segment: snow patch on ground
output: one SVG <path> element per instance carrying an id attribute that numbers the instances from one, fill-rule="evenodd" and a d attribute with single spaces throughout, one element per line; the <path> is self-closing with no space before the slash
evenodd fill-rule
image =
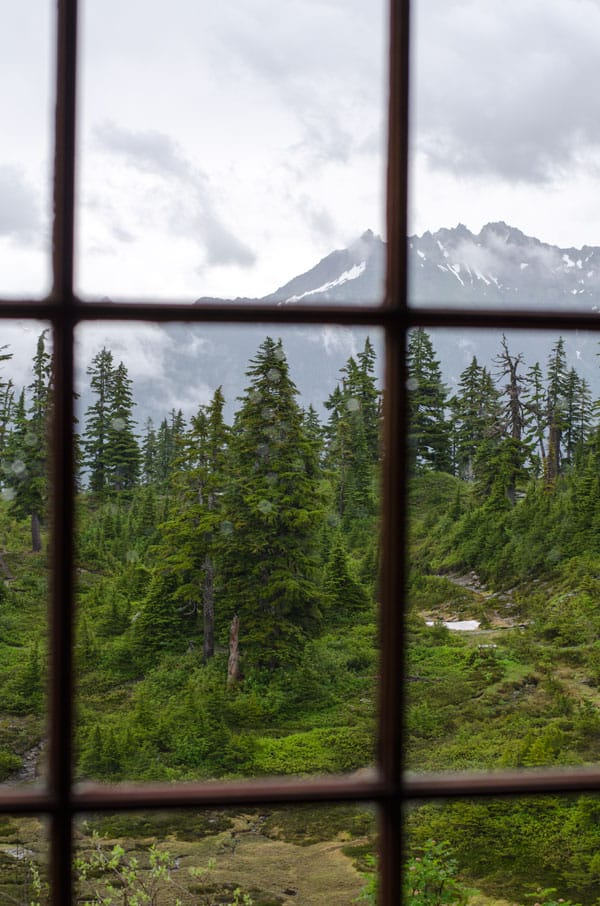
<path id="1" fill-rule="evenodd" d="M 463 620 L 461 621 L 444 621 L 443 625 L 450 630 L 455 631 L 474 631 L 480 628 L 480 622 L 476 620 Z M 431 626 L 436 625 L 435 621 L 429 621 L 426 621 L 426 625 Z"/>

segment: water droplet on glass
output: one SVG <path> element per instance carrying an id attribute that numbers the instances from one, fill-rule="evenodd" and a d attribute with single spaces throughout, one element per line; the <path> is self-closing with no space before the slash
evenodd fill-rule
<path id="1" fill-rule="evenodd" d="M 225 535 L 229 535 L 233 533 L 234 529 L 233 524 L 229 521 L 223 521 L 220 525 L 220 529 L 221 533 Z"/>
<path id="2" fill-rule="evenodd" d="M 274 382 L 278 382 L 281 377 L 279 370 L 275 368 L 270 368 L 267 373 L 267 377 L 270 381 Z"/>
<path id="3" fill-rule="evenodd" d="M 133 563 L 139 560 L 139 554 L 137 550 L 132 549 L 127 551 L 126 558 L 127 562 Z"/>
<path id="4" fill-rule="evenodd" d="M 268 444 L 262 444 L 258 446 L 257 450 L 257 454 L 261 457 L 265 457 L 269 456 L 270 448 Z"/>
<path id="5" fill-rule="evenodd" d="M 25 445 L 31 447 L 37 446 L 38 442 L 38 438 L 36 434 L 32 432 L 27 432 L 23 439 Z"/>
<path id="6" fill-rule="evenodd" d="M 13 474 L 19 477 L 23 476 L 26 472 L 26 467 L 25 463 L 21 460 L 14 460 L 11 465 L 10 468 Z"/>
<path id="7" fill-rule="evenodd" d="M 264 499 L 259 502 L 258 507 L 259 511 L 266 515 L 271 514 L 274 510 L 274 505 L 269 501 Z"/>
<path id="8" fill-rule="evenodd" d="M 360 410 L 360 401 L 356 398 L 350 398 L 347 403 L 347 407 L 348 411 L 354 412 Z"/>
<path id="9" fill-rule="evenodd" d="M 120 417 L 115 417 L 111 419 L 110 424 L 111 428 L 116 431 L 123 431 L 126 427 L 126 420 Z"/>
<path id="10" fill-rule="evenodd" d="M 14 489 L 10 488 L 5 488 L 1 490 L 2 499 L 6 501 L 11 501 L 15 499 L 16 493 Z"/>
<path id="11" fill-rule="evenodd" d="M 407 379 L 406 383 L 406 387 L 409 392 L 413 392 L 417 390 L 419 386 L 419 383 L 417 379 L 412 377 Z"/>

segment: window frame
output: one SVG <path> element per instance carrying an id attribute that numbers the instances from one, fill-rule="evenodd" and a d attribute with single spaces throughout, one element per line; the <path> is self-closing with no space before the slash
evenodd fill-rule
<path id="1" fill-rule="evenodd" d="M 403 762 L 403 598 L 406 564 L 399 552 L 406 550 L 406 338 L 411 327 L 578 329 L 599 330 L 597 315 L 520 310 L 486 312 L 436 307 L 409 309 L 407 302 L 407 231 L 409 93 L 410 0 L 389 0 L 389 105 L 387 187 L 387 278 L 383 305 L 336 307 L 301 305 L 293 308 L 210 304 L 192 306 L 169 303 L 83 303 L 73 291 L 75 212 L 77 32 L 78 0 L 57 0 L 53 254 L 53 288 L 46 300 L 16 299 L 0 300 L 0 318 L 42 319 L 52 325 L 55 355 L 55 401 L 53 433 L 52 576 L 50 647 L 49 768 L 44 791 L 13 790 L 0 793 L 0 814 L 47 816 L 50 826 L 50 880 L 52 903 L 68 906 L 75 902 L 72 876 L 73 822 L 83 812 L 136 809 L 192 809 L 266 804 L 375 802 L 380 811 L 380 846 L 381 904 L 395 906 L 401 899 L 403 827 L 402 814 L 407 800 L 591 792 L 600 790 L 600 768 L 423 775 L 406 775 Z M 74 676 L 73 653 L 75 584 L 73 575 L 74 527 L 74 463 L 73 450 L 74 330 L 79 323 L 102 320 L 210 323 L 333 324 L 379 327 L 384 333 L 386 354 L 381 645 L 381 681 L 379 715 L 379 763 L 370 776 L 263 780 L 172 785 L 122 784 L 117 787 L 73 783 Z"/>

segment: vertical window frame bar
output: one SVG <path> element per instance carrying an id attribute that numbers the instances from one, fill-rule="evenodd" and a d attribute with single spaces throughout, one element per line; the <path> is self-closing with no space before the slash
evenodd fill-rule
<path id="1" fill-rule="evenodd" d="M 74 707 L 73 652 L 74 591 L 73 582 L 74 495 L 73 392 L 73 311 L 75 304 L 73 288 L 75 196 L 75 170 L 78 0 L 58 0 L 56 8 L 56 70 L 53 241 L 52 253 L 53 287 L 50 299 L 52 314 L 54 353 L 54 382 L 55 394 L 52 439 L 52 581 L 50 639 L 50 727 L 49 790 L 53 805 L 50 815 L 50 854 L 49 877 L 52 903 L 71 905 L 73 900 L 72 859 L 73 853 L 73 827 L 71 802 L 73 767 L 73 711 Z"/>
<path id="2" fill-rule="evenodd" d="M 382 528 L 383 551 L 381 632 L 380 747 L 379 757 L 384 783 L 391 793 L 381 800 L 380 843 L 380 899 L 382 904 L 400 903 L 402 898 L 403 862 L 401 855 L 403 849 L 404 701 L 402 679 L 404 675 L 404 599 L 406 560 L 407 471 L 406 448 L 407 398 L 406 394 L 407 278 L 409 109 L 410 69 L 410 0 L 389 0 L 389 86 L 386 209 L 387 236 L 386 287 L 384 307 L 391 310 L 392 318 L 385 327 L 385 369 L 383 513 Z"/>

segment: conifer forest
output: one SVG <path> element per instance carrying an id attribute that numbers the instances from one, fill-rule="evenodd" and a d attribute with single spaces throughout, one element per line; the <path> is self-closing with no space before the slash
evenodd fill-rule
<path id="1" fill-rule="evenodd" d="M 383 370 L 374 344 L 365 335 L 318 407 L 303 405 L 281 340 L 266 336 L 245 368 L 244 389 L 236 400 L 226 400 L 221 387 L 188 418 L 176 407 L 155 421 L 136 419 L 136 389 L 125 364 L 104 346 L 87 362 L 85 403 L 77 422 L 77 680 L 76 729 L 77 777 L 83 781 L 177 781 L 362 771 L 375 763 L 379 665 L 378 646 Z M 600 407 L 597 391 L 568 361 L 563 337 L 553 338 L 544 361 L 530 361 L 512 338 L 501 337 L 493 361 L 472 360 L 449 386 L 431 334 L 419 327 L 410 332 L 407 359 L 409 402 L 409 523 L 406 685 L 406 766 L 411 772 L 596 764 L 600 757 Z M 79 825 L 75 873 L 81 904 L 307 904 L 377 903 L 377 808 L 350 804 L 342 806 L 252 807 L 242 814 L 222 811 L 91 815 Z M 51 344 L 45 330 L 38 338 L 29 384 L 16 386 L 7 345 L 0 354 L 0 783 L 15 787 L 44 776 L 49 574 L 49 438 L 53 405 Z M 600 801 L 589 795 L 422 803 L 408 807 L 405 897 L 408 906 L 597 904 L 600 878 Z M 34 818 L 0 817 L 0 897 L 4 903 L 46 905 L 43 828 Z M 293 882 L 281 875 L 286 860 L 294 862 Z"/>

